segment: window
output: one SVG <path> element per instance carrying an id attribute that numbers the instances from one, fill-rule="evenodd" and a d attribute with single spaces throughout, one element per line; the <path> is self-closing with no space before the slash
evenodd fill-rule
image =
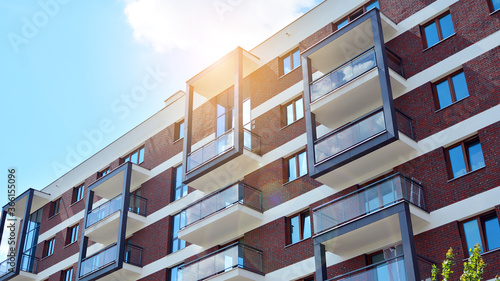
<path id="1" fill-rule="evenodd" d="M 77 224 L 67 229 L 66 244 L 67 245 L 68 245 L 77 241 L 78 238 L 79 224 Z"/>
<path id="2" fill-rule="evenodd" d="M 184 248 L 185 246 L 185 241 L 178 238 L 178 233 L 180 229 L 186 225 L 186 215 L 184 210 L 183 212 L 179 213 L 178 214 L 173 216 L 172 223 L 172 232 L 171 253 L 173 253 Z"/>
<path id="3" fill-rule="evenodd" d="M 62 272 L 61 279 L 63 281 L 72 281 L 73 277 L 73 268 L 70 268 Z"/>
<path id="4" fill-rule="evenodd" d="M 483 252 L 489 251 L 500 247 L 500 231 L 499 220 L 495 212 L 494 212 L 479 216 L 478 216 L 463 222 L 461 230 L 463 235 L 462 240 L 465 248 L 467 248 L 467 251 L 464 250 L 465 255 L 468 256 L 469 254 L 468 250 L 474 248 L 474 245 L 479 243 Z"/>
<path id="5" fill-rule="evenodd" d="M 421 29 L 425 44 L 425 48 L 428 48 L 447 38 L 455 33 L 451 16 L 450 12 L 446 12 L 445 14 L 438 17 L 434 19 L 430 22 L 424 25 Z"/>
<path id="6" fill-rule="evenodd" d="M 179 166 L 174 168 L 174 199 L 173 201 L 177 200 L 187 195 L 188 193 L 188 186 L 182 183 L 182 165 Z"/>
<path id="7" fill-rule="evenodd" d="M 182 139 L 184 136 L 184 120 L 177 122 L 175 125 L 174 139 L 177 140 Z"/>
<path id="8" fill-rule="evenodd" d="M 490 11 L 493 12 L 498 11 L 500 8 L 500 0 L 489 0 L 488 3 L 490 7 Z"/>
<path id="9" fill-rule="evenodd" d="M 84 191 L 84 184 L 78 186 L 73 188 L 72 199 L 72 204 L 77 202 L 83 199 Z"/>
<path id="10" fill-rule="evenodd" d="M 469 140 L 464 141 L 447 149 L 446 155 L 448 162 L 449 178 L 455 178 L 461 176 L 469 172 L 476 170 L 485 166 L 485 163 L 482 150 L 481 145 L 478 138 L 474 138 Z"/>
<path id="11" fill-rule="evenodd" d="M 143 146 L 135 150 L 125 157 L 124 158 L 124 162 L 128 162 L 129 161 L 135 164 L 139 164 L 143 163 L 144 159 L 145 147 Z M 108 172 L 106 174 L 110 172 L 108 170 Z"/>
<path id="12" fill-rule="evenodd" d="M 52 217 L 58 214 L 59 212 L 62 198 L 60 198 L 52 202 L 50 210 L 49 217 Z"/>
<path id="13" fill-rule="evenodd" d="M 183 266 L 181 264 L 170 269 L 170 276 L 169 281 L 182 281 L 182 270 L 183 269 L 179 268 Z"/>
<path id="14" fill-rule="evenodd" d="M 280 58 L 281 70 L 282 71 L 281 75 L 284 75 L 290 72 L 295 69 L 301 65 L 300 57 L 300 53 L 299 49 L 296 49 Z"/>
<path id="15" fill-rule="evenodd" d="M 458 72 L 459 73 L 455 73 L 433 84 L 433 89 L 436 102 L 436 107 L 440 109 L 450 105 L 469 96 L 469 94 L 465 77 L 463 70 Z"/>
<path id="16" fill-rule="evenodd" d="M 55 238 L 51 238 L 53 239 L 47 240 L 45 241 L 44 250 L 44 257 L 47 257 L 52 255 L 54 251 L 55 242 Z"/>
<path id="17" fill-rule="evenodd" d="M 288 174 L 288 181 L 292 181 L 298 178 L 307 174 L 307 165 L 306 152 L 304 151 L 302 152 L 297 154 L 291 157 L 286 160 L 287 164 Z"/>
<path id="18" fill-rule="evenodd" d="M 378 8 L 379 10 L 379 5 L 377 0 L 373 1 L 372 1 L 353 12 L 346 17 L 335 23 L 334 27 L 337 30 L 343 27 L 360 16 L 364 13 L 374 8 Z"/>
<path id="19" fill-rule="evenodd" d="M 295 243 L 307 238 L 311 237 L 311 226 L 310 215 L 309 211 L 306 211 L 294 216 L 289 218 L 289 240 L 291 244 Z"/>
<path id="20" fill-rule="evenodd" d="M 98 173 L 98 178 L 100 178 L 106 175 L 110 172 L 110 167 L 107 168 L 99 172 Z M 129 160 L 124 159 L 127 161 Z"/>
<path id="21" fill-rule="evenodd" d="M 285 126 L 289 125 L 298 120 L 304 117 L 304 112 L 303 99 L 301 95 L 300 97 L 296 99 L 285 105 L 284 106 L 284 114 Z"/>

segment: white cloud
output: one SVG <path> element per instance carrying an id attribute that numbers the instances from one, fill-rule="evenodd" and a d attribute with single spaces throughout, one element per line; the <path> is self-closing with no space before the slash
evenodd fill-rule
<path id="1" fill-rule="evenodd" d="M 308 10 L 318 3 L 318 0 L 190 0 L 183 1 L 162 0 L 128 0 L 125 10 L 128 20 L 134 31 L 134 36 L 138 39 L 151 44 L 158 51 L 164 53 L 174 53 L 179 51 L 183 53 L 189 53 L 206 61 L 214 61 L 240 45 L 247 50 L 255 46 L 288 24 L 301 15 L 303 11 Z"/>

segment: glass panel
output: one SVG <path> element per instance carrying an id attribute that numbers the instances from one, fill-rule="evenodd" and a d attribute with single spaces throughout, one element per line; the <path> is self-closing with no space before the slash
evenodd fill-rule
<path id="1" fill-rule="evenodd" d="M 294 122 L 293 105 L 294 104 L 289 104 L 286 108 L 286 124 L 288 125 Z"/>
<path id="2" fill-rule="evenodd" d="M 455 94 L 456 98 L 457 101 L 469 96 L 468 90 L 466 82 L 464 73 L 462 72 L 452 77 L 452 80 Z"/>
<path id="3" fill-rule="evenodd" d="M 454 34 L 454 30 L 452 21 L 451 14 L 447 14 L 447 15 L 439 19 L 440 26 L 443 37 L 443 39 L 444 39 Z"/>
<path id="4" fill-rule="evenodd" d="M 296 161 L 296 157 L 293 157 L 288 160 L 288 180 L 291 181 L 297 178 L 297 172 Z"/>
<path id="5" fill-rule="evenodd" d="M 290 231 L 291 243 L 295 243 L 299 241 L 300 241 L 300 231 L 299 220 L 299 216 L 295 216 L 295 217 L 290 218 Z"/>
<path id="6" fill-rule="evenodd" d="M 291 70 L 291 61 L 290 56 L 286 56 L 288 57 L 283 58 L 283 74 L 286 74 L 290 72 Z"/>
<path id="7" fill-rule="evenodd" d="M 466 174 L 466 167 L 464 157 L 462 150 L 462 146 L 457 146 L 448 150 L 453 176 L 453 177 L 457 177 Z"/>
<path id="8" fill-rule="evenodd" d="M 500 248 L 500 228 L 498 219 L 496 215 L 492 215 L 494 216 L 487 218 L 484 220 L 485 228 L 485 233 L 486 239 L 488 246 L 488 250 L 492 250 L 498 248 Z"/>
<path id="9" fill-rule="evenodd" d="M 307 165 L 306 152 L 303 152 L 298 155 L 299 171 L 299 177 L 307 174 Z"/>
<path id="10" fill-rule="evenodd" d="M 493 0 L 491 1 L 492 3 L 493 11 L 498 11 L 496 10 L 500 9 L 500 0 Z"/>
<path id="11" fill-rule="evenodd" d="M 184 122 L 181 122 L 179 125 L 178 132 L 179 136 L 178 137 L 179 139 L 184 137 Z"/>
<path id="12" fill-rule="evenodd" d="M 300 66 L 301 64 L 300 58 L 300 54 L 299 50 L 298 50 L 293 53 L 293 69 L 294 69 Z"/>
<path id="13" fill-rule="evenodd" d="M 479 244 L 482 250 L 484 249 L 482 243 L 480 236 L 479 227 L 477 223 L 477 220 L 473 220 L 463 224 L 464 231 L 468 250 L 473 249 L 475 244 Z"/>
<path id="14" fill-rule="evenodd" d="M 295 103 L 296 120 L 297 120 L 304 117 L 304 113 L 303 98 L 299 98 Z"/>
<path id="15" fill-rule="evenodd" d="M 438 84 L 436 84 L 436 89 L 437 91 L 440 108 L 446 107 L 452 103 L 451 93 L 449 88 L 449 84 L 448 80 L 446 80 Z"/>
<path id="16" fill-rule="evenodd" d="M 131 155 L 131 159 L 130 161 L 135 164 L 139 163 L 138 162 L 138 153 L 137 151 L 135 152 Z"/>
<path id="17" fill-rule="evenodd" d="M 337 24 L 337 29 L 339 29 L 345 26 L 349 23 L 348 19 L 344 19 L 346 20 L 341 21 L 338 23 Z"/>
<path id="18" fill-rule="evenodd" d="M 481 145 L 478 141 L 468 145 L 468 149 L 469 159 L 472 172 L 473 171 L 480 168 L 485 166 L 485 164 L 481 146 Z"/>
<path id="19" fill-rule="evenodd" d="M 179 270 L 179 266 L 175 267 L 170 269 L 170 277 L 169 281 L 182 281 L 182 270 Z"/>
<path id="20" fill-rule="evenodd" d="M 139 154 L 139 159 L 138 164 L 139 164 L 143 163 L 144 159 L 145 148 L 144 147 L 140 149 Z"/>
<path id="21" fill-rule="evenodd" d="M 439 39 L 436 24 L 435 22 L 432 23 L 424 27 L 425 36 L 427 45 L 427 47 L 431 47 L 432 46 L 439 42 Z"/>
<path id="22" fill-rule="evenodd" d="M 376 8 L 380 9 L 379 6 L 378 1 L 374 1 L 370 3 L 366 6 L 366 11 L 368 11 L 376 7 Z"/>
<path id="23" fill-rule="evenodd" d="M 303 239 L 305 239 L 311 237 L 311 229 L 310 216 L 309 214 L 305 214 L 303 217 L 303 221 L 302 226 L 303 224 L 303 230 L 302 235 Z"/>

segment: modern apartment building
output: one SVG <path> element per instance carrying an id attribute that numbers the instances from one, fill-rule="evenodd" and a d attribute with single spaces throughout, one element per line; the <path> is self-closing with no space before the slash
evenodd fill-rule
<path id="1" fill-rule="evenodd" d="M 83 280 L 164 280 L 175 281 L 208 280 L 428 280 L 432 263 L 440 263 L 451 246 L 455 254 L 454 279 L 458 279 L 469 249 L 479 242 L 487 266 L 485 276 L 487 280 L 500 273 L 500 47 L 500 4 L 499 0 L 373 1 L 326 0 L 251 50 L 236 49 L 188 80 L 186 89 L 169 96 L 163 109 L 39 192 L 31 189 L 16 198 L 14 213 L 3 207 L 1 229 L 10 223 L 9 212 L 18 218 L 15 252 L 0 267 L 0 280 Z M 6 230 L 2 234 L 2 244 L 12 234 Z"/>

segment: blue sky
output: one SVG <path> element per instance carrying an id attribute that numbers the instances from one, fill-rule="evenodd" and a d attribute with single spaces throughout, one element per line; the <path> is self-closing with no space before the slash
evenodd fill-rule
<path id="1" fill-rule="evenodd" d="M 0 206 L 6 203 L 7 168 L 17 168 L 18 194 L 29 188 L 41 189 L 161 109 L 165 99 L 177 91 L 185 89 L 185 81 L 217 59 L 238 46 L 250 49 L 320 2 L 319 0 L 193 0 L 189 1 L 145 0 L 72 1 L 68 0 L 0 0 L 0 78 L 2 105 L 0 122 L 2 133 L 0 159 L 4 184 L 0 185 Z M 90 142 L 87 136 L 100 128 L 102 122 L 107 124 L 108 130 L 102 133 L 102 138 Z M 149 76 L 156 77 L 143 92 L 144 79 Z"/>

